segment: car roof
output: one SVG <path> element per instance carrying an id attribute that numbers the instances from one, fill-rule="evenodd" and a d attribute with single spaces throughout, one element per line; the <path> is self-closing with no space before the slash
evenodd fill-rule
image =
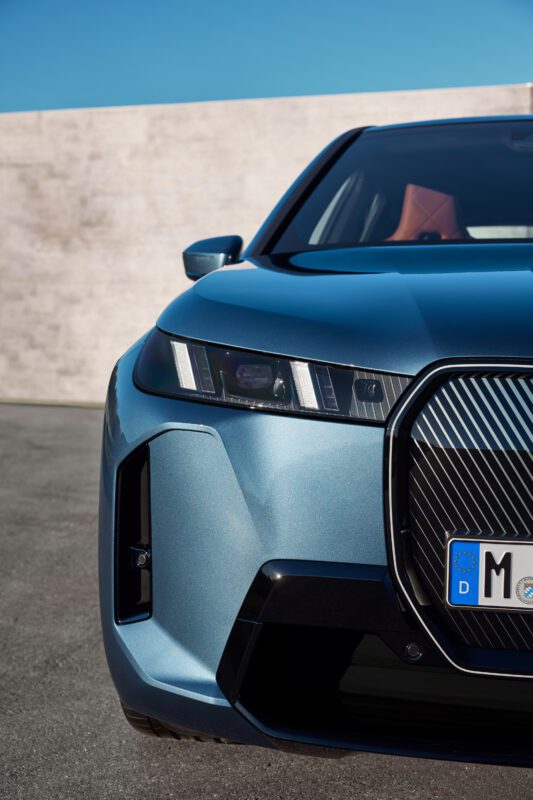
<path id="1" fill-rule="evenodd" d="M 468 117 L 448 118 L 432 120 L 427 120 L 371 126 L 366 129 L 366 132 L 399 129 L 412 127 L 416 127 L 454 125 L 476 123 L 489 123 L 512 122 L 528 121 L 533 123 L 533 115 L 527 114 L 521 115 L 480 116 L 474 117 Z"/>

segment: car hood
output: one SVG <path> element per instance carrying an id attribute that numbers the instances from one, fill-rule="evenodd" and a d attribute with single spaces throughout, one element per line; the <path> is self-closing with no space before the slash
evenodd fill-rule
<path id="1" fill-rule="evenodd" d="M 159 328 L 175 335 L 295 357 L 414 375 L 433 361 L 465 357 L 533 358 L 533 245 L 523 243 L 514 245 L 465 245 L 359 248 L 308 253 L 244 263 L 209 274 L 170 304 L 158 320 Z"/>

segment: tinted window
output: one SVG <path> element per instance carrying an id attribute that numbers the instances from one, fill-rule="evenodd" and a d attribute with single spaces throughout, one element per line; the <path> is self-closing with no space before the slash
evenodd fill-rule
<path id="1" fill-rule="evenodd" d="M 277 240 L 272 252 L 292 252 L 317 248 L 369 244 L 475 242 L 491 240 L 533 240 L 533 121 L 507 122 L 503 121 L 367 130 L 341 156 L 307 198 Z"/>

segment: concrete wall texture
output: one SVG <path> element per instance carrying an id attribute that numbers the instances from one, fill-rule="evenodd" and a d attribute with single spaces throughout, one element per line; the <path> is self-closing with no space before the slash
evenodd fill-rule
<path id="1" fill-rule="evenodd" d="M 249 240 L 275 202 L 310 159 L 336 135 L 354 126 L 443 117 L 531 113 L 532 85 L 526 85 L 384 93 L 379 93 L 4 114 L 0 118 L 0 399 L 103 402 L 110 369 L 123 351 L 153 324 L 162 308 L 188 285 L 181 266 L 180 250 L 196 239 L 234 232 Z"/>

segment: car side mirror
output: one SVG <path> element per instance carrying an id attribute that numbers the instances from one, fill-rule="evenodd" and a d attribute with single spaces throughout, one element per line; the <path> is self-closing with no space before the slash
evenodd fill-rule
<path id="1" fill-rule="evenodd" d="M 243 244 L 242 237 L 234 235 L 229 236 L 217 237 L 199 241 L 188 247 L 183 253 L 184 266 L 187 277 L 194 281 L 228 264 L 238 262 Z"/>

